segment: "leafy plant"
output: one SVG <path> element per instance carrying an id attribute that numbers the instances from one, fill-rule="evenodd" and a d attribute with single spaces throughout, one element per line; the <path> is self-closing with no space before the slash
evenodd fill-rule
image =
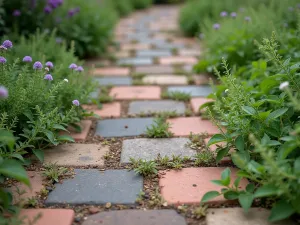
<path id="1" fill-rule="evenodd" d="M 196 166 L 204 165 L 207 166 L 215 165 L 216 161 L 215 160 L 215 155 L 212 151 L 205 149 L 195 155 L 195 162 L 194 162 Z"/>
<path id="2" fill-rule="evenodd" d="M 149 176 L 155 174 L 159 173 L 158 172 L 156 168 L 157 166 L 156 162 L 152 161 L 141 160 L 138 165 L 134 170 L 136 173 L 143 175 L 141 176 Z"/>
<path id="3" fill-rule="evenodd" d="M 192 96 L 188 93 L 179 91 L 172 91 L 168 92 L 163 92 L 162 94 L 162 98 L 167 99 L 172 99 L 178 101 L 189 101 L 191 97 Z"/>
<path id="4" fill-rule="evenodd" d="M 68 171 L 68 169 L 66 168 L 57 166 L 57 164 L 46 164 L 45 166 L 44 164 L 45 171 L 42 172 L 43 176 L 45 176 L 50 182 L 54 182 L 58 183 L 60 178 L 64 176 Z"/>
<path id="5" fill-rule="evenodd" d="M 157 118 L 154 120 L 154 124 L 153 124 L 149 127 L 147 127 L 146 133 L 147 137 L 152 138 L 167 138 L 172 137 L 173 134 L 169 131 L 170 125 L 168 122 L 166 122 L 165 118 Z"/>

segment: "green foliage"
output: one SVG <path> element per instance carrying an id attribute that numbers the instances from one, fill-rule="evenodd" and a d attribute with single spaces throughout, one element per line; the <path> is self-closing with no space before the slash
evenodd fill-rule
<path id="1" fill-rule="evenodd" d="M 107 1 L 111 2 L 113 6 L 119 14 L 121 16 L 126 16 L 131 13 L 134 9 L 133 7 L 132 0 L 125 0 L 121 1 L 117 0 L 109 0 Z"/>
<path id="2" fill-rule="evenodd" d="M 131 0 L 131 2 L 134 8 L 137 9 L 143 9 L 148 7 L 151 6 L 153 0 Z"/>
<path id="3" fill-rule="evenodd" d="M 67 168 L 57 166 L 57 164 L 46 164 L 48 165 L 44 165 L 45 170 L 43 172 L 43 176 L 45 176 L 49 181 L 58 183 L 60 178 L 66 174 L 68 170 Z"/>
<path id="4" fill-rule="evenodd" d="M 157 118 L 154 120 L 154 124 L 153 124 L 149 127 L 147 127 L 146 134 L 148 138 L 168 138 L 173 136 L 173 134 L 169 131 L 170 125 L 168 122 L 166 122 L 165 118 Z"/>
<path id="5" fill-rule="evenodd" d="M 157 168 L 156 169 L 157 165 L 155 161 L 137 160 L 139 161 L 134 161 L 136 162 L 132 165 L 135 166 L 134 171 L 138 174 L 142 175 L 143 176 L 147 176 L 154 175 L 158 173 Z M 139 163 L 136 163 L 137 162 Z"/>
<path id="6" fill-rule="evenodd" d="M 163 92 L 162 94 L 162 98 L 166 99 L 170 99 L 178 101 L 189 101 L 191 97 L 192 96 L 188 93 L 179 91 L 172 91 L 168 92 Z"/>
<path id="7" fill-rule="evenodd" d="M 216 164 L 215 155 L 212 151 L 205 149 L 195 155 L 195 165 L 198 166 L 204 165 L 205 166 L 211 166 Z"/>

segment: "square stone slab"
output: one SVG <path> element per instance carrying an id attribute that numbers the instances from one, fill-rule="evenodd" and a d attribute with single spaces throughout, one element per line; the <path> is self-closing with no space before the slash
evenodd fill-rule
<path id="1" fill-rule="evenodd" d="M 93 75 L 96 76 L 128 76 L 130 72 L 130 69 L 125 67 L 106 67 L 104 68 L 95 68 L 93 72 Z"/>
<path id="2" fill-rule="evenodd" d="M 143 77 L 142 81 L 147 84 L 151 84 L 166 85 L 183 85 L 188 83 L 187 77 L 186 76 L 172 75 L 147 75 Z"/>
<path id="3" fill-rule="evenodd" d="M 173 53 L 169 50 L 162 50 L 156 49 L 152 49 L 150 50 L 140 50 L 136 52 L 136 56 L 139 57 L 156 57 L 167 56 L 171 56 L 172 54 Z"/>
<path id="4" fill-rule="evenodd" d="M 127 85 L 127 86 L 132 84 L 132 78 L 130 77 L 103 77 L 99 78 L 94 78 L 94 81 L 97 81 L 101 87 L 102 86 L 112 85 L 114 86 L 123 85 Z"/>
<path id="5" fill-rule="evenodd" d="M 33 224 L 36 225 L 72 225 L 75 215 L 74 211 L 70 209 L 22 209 L 20 213 L 20 218 L 24 218 L 23 224 L 32 224 L 29 222 L 32 222 L 37 216 L 41 215 L 41 217 Z"/>
<path id="6" fill-rule="evenodd" d="M 167 112 L 172 112 L 174 111 L 179 114 L 183 114 L 185 112 L 186 108 L 184 103 L 182 102 L 170 100 L 160 100 L 158 101 L 134 101 L 129 104 L 128 114 L 132 115 L 142 113 L 148 113 Z"/>
<path id="7" fill-rule="evenodd" d="M 218 127 L 214 125 L 211 121 L 207 120 L 203 120 L 199 117 L 181 117 L 177 118 L 174 118 L 166 120 L 171 124 L 171 128 L 169 129 L 174 135 L 175 136 L 188 136 L 191 132 L 195 134 L 206 133 L 210 135 L 214 135 L 215 134 L 220 133 Z"/>
<path id="8" fill-rule="evenodd" d="M 199 203 L 206 192 L 213 191 L 221 191 L 222 187 L 215 184 L 210 181 L 213 180 L 218 180 L 221 178 L 221 174 L 225 167 L 202 167 L 200 168 L 184 168 L 181 170 L 175 170 L 165 171 L 165 175 L 162 176 L 159 181 L 159 185 L 162 187 L 161 190 L 162 197 L 169 203 L 174 204 L 199 204 Z M 221 204 L 229 201 L 220 196 L 219 196 L 209 201 L 210 203 Z M 237 178 L 236 174 L 238 170 L 235 168 L 231 168 L 231 182 L 233 183 L 236 178 Z M 248 183 L 248 182 L 245 178 L 240 183 L 240 188 L 244 190 Z"/>
<path id="9" fill-rule="evenodd" d="M 118 211 L 103 212 L 93 215 L 87 217 L 87 220 L 84 221 L 82 225 L 186 225 L 184 217 L 179 214 L 174 210 L 122 210 Z"/>
<path id="10" fill-rule="evenodd" d="M 198 61 L 198 59 L 194 57 L 188 56 L 171 56 L 169 57 L 162 57 L 159 59 L 159 63 L 163 65 L 181 64 L 189 64 L 193 65 L 197 63 Z"/>
<path id="11" fill-rule="evenodd" d="M 138 66 L 145 65 L 149 65 L 153 64 L 153 62 L 152 58 L 121 58 L 123 59 L 119 59 L 117 62 L 118 65 L 129 65 Z"/>
<path id="12" fill-rule="evenodd" d="M 190 102 L 193 110 L 196 113 L 200 112 L 199 111 L 200 106 L 201 106 L 206 103 L 209 102 L 213 102 L 213 100 L 211 99 L 209 99 L 201 97 L 196 97 L 198 98 L 192 98 Z"/>
<path id="13" fill-rule="evenodd" d="M 160 87 L 154 86 L 132 86 L 128 87 L 113 87 L 110 92 L 110 96 L 114 97 L 117 100 L 130 100 L 134 99 L 153 100 L 160 99 L 161 94 L 161 90 Z"/>
<path id="14" fill-rule="evenodd" d="M 170 74 L 174 73 L 174 68 L 171 66 L 154 65 L 150 66 L 141 66 L 135 67 L 135 71 L 136 73 L 151 74 Z"/>
<path id="15" fill-rule="evenodd" d="M 210 86 L 171 86 L 167 88 L 167 91 L 171 92 L 174 91 L 178 91 L 186 93 L 188 93 L 193 97 L 205 97 L 212 93 L 212 90 Z"/>
<path id="16" fill-rule="evenodd" d="M 209 225 L 218 225 L 222 224 L 223 225 L 276 225 L 296 225 L 296 222 L 294 222 L 290 220 L 285 220 L 274 223 L 269 222 L 268 219 L 270 212 L 269 210 L 262 208 L 250 208 L 248 213 L 245 213 L 243 209 L 241 208 L 216 208 L 212 209 L 208 209 L 207 211 L 206 218 L 206 224 Z"/>
<path id="17" fill-rule="evenodd" d="M 75 205 L 82 204 L 104 204 L 108 202 L 115 204 L 134 204 L 138 195 L 143 188 L 143 181 L 142 177 L 137 175 L 134 171 L 120 170 L 110 170 L 100 171 L 96 169 L 75 169 L 75 177 L 73 178 L 64 180 L 63 183 L 59 183 L 55 184 L 55 189 L 49 193 L 46 203 L 47 205 L 64 204 L 71 204 Z"/>
<path id="18" fill-rule="evenodd" d="M 158 154 L 162 157 L 167 156 L 170 158 L 174 155 L 179 156 L 185 157 L 183 156 L 193 157 L 197 152 L 186 145 L 190 142 L 188 138 L 173 138 L 153 139 L 141 138 L 139 139 L 131 139 L 123 141 L 121 157 L 121 163 L 129 163 L 131 157 L 135 159 L 152 160 L 157 159 Z"/>
<path id="19" fill-rule="evenodd" d="M 82 105 L 83 109 L 87 110 L 88 112 L 92 112 L 97 115 L 101 117 L 109 118 L 112 117 L 120 117 L 121 115 L 121 106 L 120 102 L 111 102 L 113 103 L 108 103 L 102 104 L 102 108 L 100 109 L 98 109 L 97 105 Z"/>
<path id="20" fill-rule="evenodd" d="M 87 165 L 96 166 L 104 166 L 104 160 L 103 156 L 109 151 L 109 146 L 104 146 L 100 144 L 64 144 L 55 147 L 51 149 L 44 150 L 45 156 L 44 163 L 56 163 L 60 166 L 89 166 Z"/>
<path id="21" fill-rule="evenodd" d="M 146 130 L 146 128 L 152 124 L 153 124 L 154 119 L 152 118 L 130 118 L 126 119 L 117 119 L 99 120 L 97 124 L 95 136 L 96 135 L 103 137 L 121 137 L 136 136 L 140 135 L 145 134 Z"/>

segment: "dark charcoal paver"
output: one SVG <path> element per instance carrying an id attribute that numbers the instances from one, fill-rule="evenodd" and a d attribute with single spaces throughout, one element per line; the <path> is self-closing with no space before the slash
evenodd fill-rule
<path id="1" fill-rule="evenodd" d="M 86 221 L 84 221 L 82 225 L 186 225 L 186 222 L 183 216 L 179 215 L 175 210 L 150 210 L 146 211 L 142 210 L 123 210 L 119 211 L 102 212 L 88 217 Z"/>
<path id="2" fill-rule="evenodd" d="M 100 86 L 115 85 L 131 85 L 132 83 L 132 78 L 130 77 L 103 77 L 99 78 L 94 78 L 95 81 L 99 82 Z"/>
<path id="3" fill-rule="evenodd" d="M 47 205 L 64 204 L 104 204 L 108 202 L 116 204 L 133 204 L 141 190 L 143 189 L 143 180 L 141 176 L 136 175 L 134 171 L 120 170 L 112 170 L 100 171 L 96 169 L 75 169 L 75 178 L 64 180 L 62 184 L 58 183 L 55 185 L 55 189 L 49 194 L 46 203 Z"/>
<path id="4" fill-rule="evenodd" d="M 121 137 L 136 136 L 140 135 L 145 134 L 146 130 L 146 128 L 152 124 L 153 124 L 154 119 L 152 118 L 129 118 L 127 119 L 114 119 L 102 120 L 98 121 L 95 135 L 101 136 L 104 137 Z"/>
<path id="5" fill-rule="evenodd" d="M 132 65 L 136 66 L 145 65 L 151 65 L 153 62 L 152 58 L 121 58 L 123 59 L 119 59 L 117 64 L 120 65 Z"/>
<path id="6" fill-rule="evenodd" d="M 152 50 L 142 50 L 136 51 L 136 56 L 139 57 L 156 57 L 167 56 L 171 56 L 172 54 L 173 53 L 169 50 L 165 50 L 153 49 L 154 50 L 150 49 Z"/>
<path id="7" fill-rule="evenodd" d="M 170 112 L 174 111 L 179 114 L 183 114 L 184 113 L 186 108 L 184 103 L 183 102 L 168 100 L 162 100 L 158 101 L 135 101 L 130 103 L 128 111 L 128 114 L 132 115 L 133 114 L 145 113 L 164 112 Z"/>
<path id="8" fill-rule="evenodd" d="M 171 159 L 173 155 L 185 157 L 183 156 L 193 157 L 197 152 L 186 145 L 190 142 L 188 138 L 173 138 L 153 139 L 141 138 L 139 139 L 131 139 L 123 141 L 121 157 L 121 163 L 129 163 L 131 157 L 135 159 L 152 160 L 157 159 L 158 154 L 162 157 L 167 156 Z"/>
<path id="9" fill-rule="evenodd" d="M 192 97 L 207 97 L 212 91 L 211 87 L 209 86 L 171 86 L 167 88 L 168 92 L 177 91 L 185 92 L 186 93 L 190 93 Z"/>

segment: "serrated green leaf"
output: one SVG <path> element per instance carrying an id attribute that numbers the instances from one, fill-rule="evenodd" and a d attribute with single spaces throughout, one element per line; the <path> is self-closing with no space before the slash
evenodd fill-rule
<path id="1" fill-rule="evenodd" d="M 211 191 L 206 193 L 205 193 L 201 200 L 202 203 L 207 202 L 212 199 L 220 195 L 219 192 L 215 191 Z"/>
<path id="2" fill-rule="evenodd" d="M 0 128 L 0 143 L 4 143 L 3 144 L 8 146 L 11 149 L 13 149 L 15 142 L 15 138 L 12 133 L 6 130 L 1 130 Z"/>
<path id="3" fill-rule="evenodd" d="M 61 130 L 69 132 L 65 127 L 59 124 L 54 124 L 53 127 L 54 128 L 58 130 Z"/>
<path id="4" fill-rule="evenodd" d="M 230 200 L 234 200 L 238 199 L 239 193 L 234 191 L 226 191 L 228 192 L 224 193 L 224 198 Z"/>
<path id="5" fill-rule="evenodd" d="M 273 222 L 288 218 L 289 217 L 296 212 L 295 211 L 295 210 L 290 203 L 286 202 L 285 200 L 281 200 L 281 201 L 276 202 L 272 209 L 271 210 L 271 216 L 270 214 L 269 219 L 272 223 Z"/>

